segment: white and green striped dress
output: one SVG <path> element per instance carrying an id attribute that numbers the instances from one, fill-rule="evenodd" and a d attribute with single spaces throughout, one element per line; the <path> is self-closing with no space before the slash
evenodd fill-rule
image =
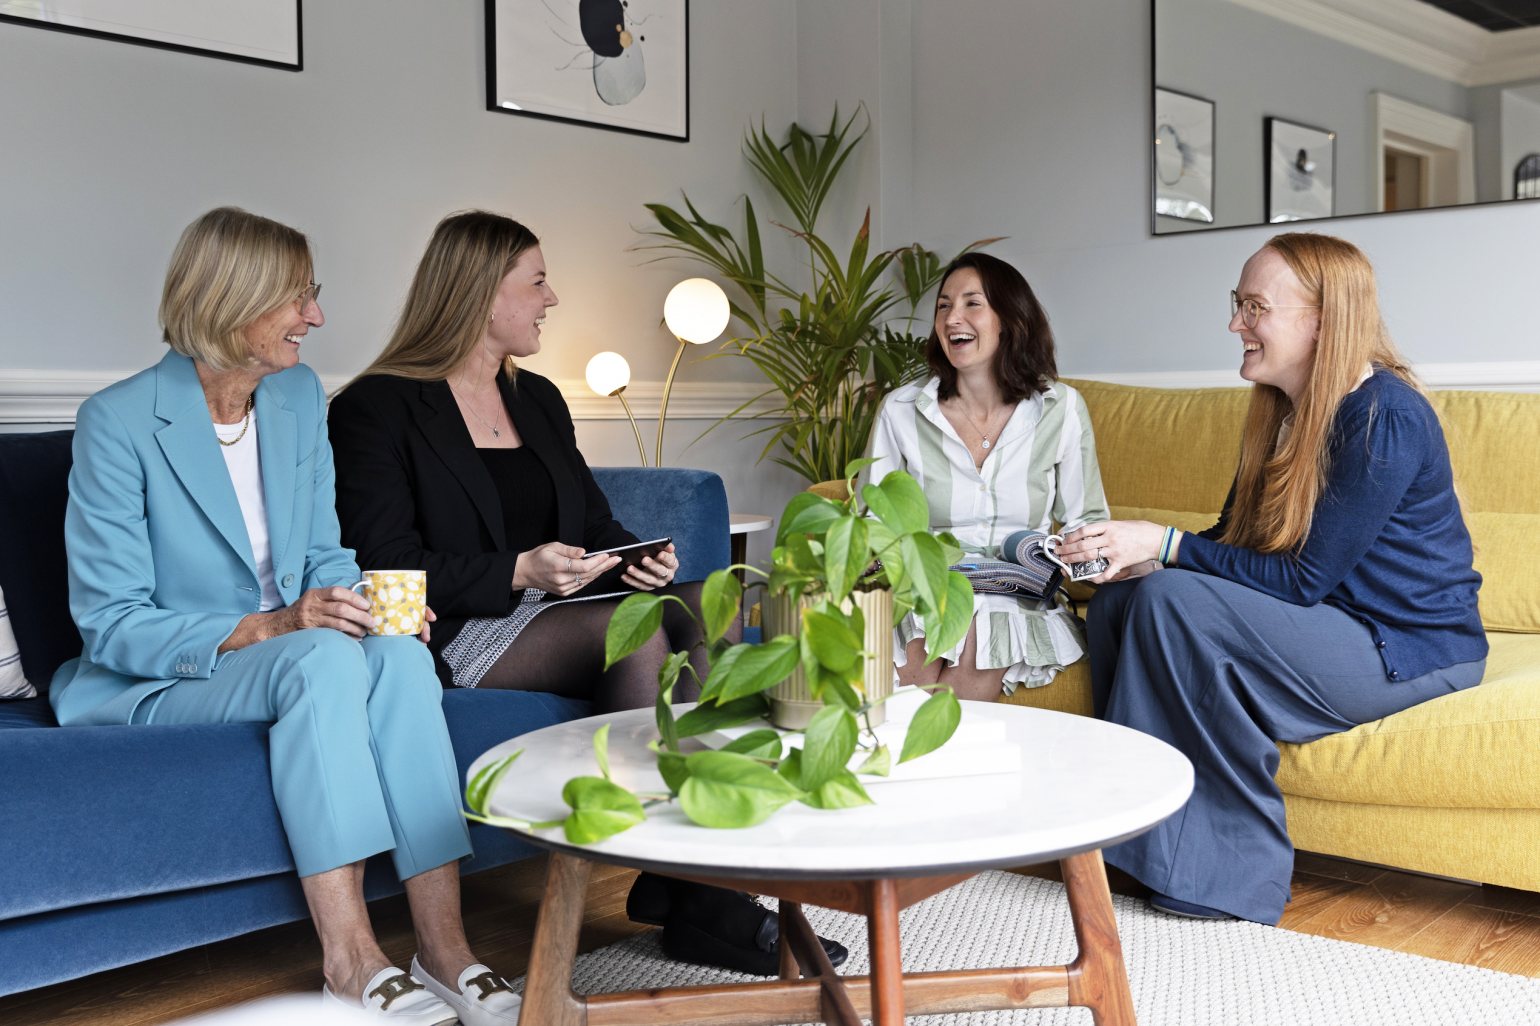
<path id="1" fill-rule="evenodd" d="M 879 480 L 892 469 L 904 469 L 918 481 L 928 500 L 932 529 L 951 531 L 969 553 L 997 558 L 1005 538 L 1016 530 L 1063 531 L 1108 518 L 1090 418 L 1082 397 L 1062 381 L 1020 402 L 980 468 L 975 468 L 969 449 L 942 413 L 938 397 L 939 379 L 933 376 L 928 382 L 900 387 L 884 398 L 873 430 L 869 454 L 878 461 L 866 470 L 865 479 Z M 1003 690 L 1047 685 L 1060 669 L 1084 656 L 1083 626 L 1070 610 L 1060 605 L 1046 611 L 1008 595 L 975 596 L 978 668 L 1007 668 Z M 924 633 L 918 619 L 910 613 L 895 630 L 895 661 L 904 664 L 904 645 Z M 955 666 L 962 650 L 961 642 L 943 657 Z"/>

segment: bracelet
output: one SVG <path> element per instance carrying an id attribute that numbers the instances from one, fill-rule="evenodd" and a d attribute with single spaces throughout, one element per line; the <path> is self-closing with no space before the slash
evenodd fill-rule
<path id="1" fill-rule="evenodd" d="M 1157 558 L 1162 565 L 1171 565 L 1173 549 L 1178 532 L 1176 528 L 1167 525 L 1160 544 Z"/>

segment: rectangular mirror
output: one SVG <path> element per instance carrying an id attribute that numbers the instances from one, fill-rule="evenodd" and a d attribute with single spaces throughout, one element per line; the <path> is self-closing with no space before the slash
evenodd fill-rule
<path id="1" fill-rule="evenodd" d="M 1540 3 L 1524 0 L 1152 0 L 1152 221 L 1155 234 L 1540 198 Z"/>

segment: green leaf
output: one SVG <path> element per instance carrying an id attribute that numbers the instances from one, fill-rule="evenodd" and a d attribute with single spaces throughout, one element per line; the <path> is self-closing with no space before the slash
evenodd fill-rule
<path id="1" fill-rule="evenodd" d="M 859 728 L 855 717 L 850 710 L 836 706 L 825 706 L 814 715 L 805 730 L 802 748 L 802 787 L 812 792 L 844 770 L 855 751 L 859 733 Z"/>
<path id="2" fill-rule="evenodd" d="M 605 722 L 595 733 L 593 737 L 593 746 L 598 767 L 602 777 L 606 780 L 610 780 L 611 776 L 609 764 L 607 747 L 610 724 Z"/>
<path id="3" fill-rule="evenodd" d="M 742 588 L 736 574 L 728 570 L 716 570 L 708 576 L 701 589 L 701 610 L 705 623 L 707 644 L 717 641 L 725 635 L 739 612 Z"/>
<path id="4" fill-rule="evenodd" d="M 679 735 L 670 700 L 670 693 L 660 689 L 655 701 L 655 721 L 658 728 L 662 745 L 669 750 L 677 750 L 679 745 Z"/>
<path id="5" fill-rule="evenodd" d="M 663 615 L 663 597 L 651 594 L 638 593 L 625 598 L 615 610 L 607 627 L 605 641 L 606 656 L 604 668 L 608 670 L 622 659 L 641 648 L 660 628 Z"/>
<path id="6" fill-rule="evenodd" d="M 885 777 L 890 775 L 892 762 L 891 749 L 886 745 L 879 745 L 856 770 L 857 773 Z"/>
<path id="7" fill-rule="evenodd" d="M 632 827 L 645 819 L 645 812 L 638 798 L 629 791 L 603 778 L 585 776 L 570 779 L 562 790 L 562 799 L 574 810 L 563 822 L 565 836 L 570 843 L 581 844 L 594 843 Z"/>
<path id="8" fill-rule="evenodd" d="M 671 701 L 673 689 L 684 667 L 688 665 L 691 652 L 685 651 L 678 651 L 669 654 L 660 668 L 659 673 L 659 697 L 666 702 Z"/>
<path id="9" fill-rule="evenodd" d="M 909 534 L 899 538 L 899 546 L 914 594 L 922 611 L 932 610 L 939 611 L 944 610 L 948 592 L 948 578 L 949 568 L 942 545 L 930 534 Z"/>
<path id="10" fill-rule="evenodd" d="M 719 750 L 735 752 L 756 758 L 774 760 L 781 759 L 783 748 L 780 733 L 774 729 L 764 728 L 746 733 L 724 746 Z"/>
<path id="11" fill-rule="evenodd" d="M 776 545 L 786 544 L 786 539 L 794 535 L 807 534 L 822 535 L 834 521 L 843 516 L 845 511 L 840 505 L 810 492 L 800 492 L 790 500 L 782 514 L 776 537 Z"/>
<path id="12" fill-rule="evenodd" d="M 755 695 L 785 680 L 797 668 L 798 642 L 794 636 L 780 636 L 759 644 L 745 644 L 733 646 L 711 668 L 703 689 L 703 698 L 708 695 L 719 703 L 729 703 L 749 695 Z"/>
<path id="13" fill-rule="evenodd" d="M 688 777 L 687 760 L 686 756 L 677 752 L 662 751 L 658 753 L 657 762 L 659 772 L 671 793 L 677 795 Z"/>
<path id="14" fill-rule="evenodd" d="M 468 781 L 464 794 L 466 807 L 476 814 L 483 816 L 488 815 L 488 804 L 492 793 L 498 783 L 525 750 L 519 749 L 508 755 L 485 765 Z"/>
<path id="15" fill-rule="evenodd" d="M 871 561 L 868 545 L 868 531 L 866 519 L 853 516 L 845 516 L 834 522 L 826 533 L 824 559 L 828 593 L 837 600 L 847 595 Z"/>
<path id="16" fill-rule="evenodd" d="M 906 732 L 899 762 L 906 762 L 935 750 L 945 744 L 955 731 L 961 719 L 961 707 L 956 695 L 948 689 L 935 691 L 917 710 Z"/>
<path id="17" fill-rule="evenodd" d="M 953 571 L 947 575 L 945 597 L 938 615 L 935 611 L 921 613 L 926 633 L 925 644 L 927 659 L 933 659 L 957 645 L 966 635 L 974 616 L 974 593 L 970 582 L 960 573 Z"/>
<path id="18" fill-rule="evenodd" d="M 762 694 L 756 694 L 725 703 L 702 702 L 678 718 L 676 726 L 678 737 L 690 737 L 716 730 L 739 725 L 763 717 L 768 710 L 768 702 Z"/>
<path id="19" fill-rule="evenodd" d="M 818 787 L 811 790 L 807 797 L 802 799 L 803 803 L 817 809 L 830 810 L 875 804 L 854 773 L 846 769 L 842 769 Z"/>
<path id="20" fill-rule="evenodd" d="M 757 824 L 788 803 L 803 798 L 803 793 L 774 770 L 760 762 L 740 753 L 717 751 L 706 751 L 690 754 L 686 761 L 689 775 L 679 792 L 680 807 L 691 820 L 703 826 L 721 828 L 741 828 Z"/>
<path id="21" fill-rule="evenodd" d="M 807 644 L 820 664 L 835 672 L 850 670 L 862 657 L 863 649 L 862 637 L 850 629 L 844 614 L 837 613 L 831 614 L 814 608 L 803 611 L 803 634 Z"/>
<path id="22" fill-rule="evenodd" d="M 928 532 L 929 528 L 929 509 L 923 492 L 913 477 L 903 471 L 895 470 L 888 473 L 877 488 L 888 510 L 886 514 L 868 502 L 880 519 L 898 533 Z"/>

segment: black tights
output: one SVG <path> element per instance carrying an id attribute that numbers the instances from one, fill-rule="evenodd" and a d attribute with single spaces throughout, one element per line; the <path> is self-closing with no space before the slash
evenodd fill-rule
<path id="1" fill-rule="evenodd" d="M 662 628 L 634 653 L 604 672 L 604 633 L 620 599 L 603 599 L 557 605 L 538 614 L 482 677 L 478 687 L 546 692 L 592 701 L 594 714 L 652 706 L 656 700 L 659 669 L 672 651 L 690 650 L 693 669 L 704 679 L 708 667 L 700 626 L 675 603 L 665 601 Z M 701 582 L 668 585 L 654 593 L 678 596 L 699 616 Z M 688 670 L 682 672 L 672 696 L 675 702 L 695 701 L 700 690 Z M 741 636 L 741 625 L 736 619 L 727 636 L 736 643 Z"/>

